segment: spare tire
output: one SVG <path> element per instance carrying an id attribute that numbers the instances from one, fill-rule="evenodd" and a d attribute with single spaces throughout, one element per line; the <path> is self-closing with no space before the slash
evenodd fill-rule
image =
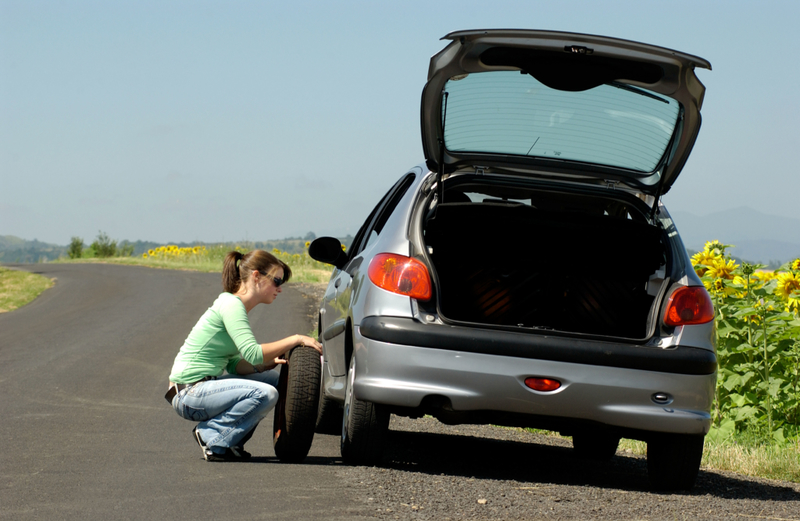
<path id="1" fill-rule="evenodd" d="M 273 445 L 276 456 L 283 462 L 298 463 L 306 457 L 312 444 L 318 412 L 321 368 L 319 353 L 311 347 L 299 346 L 292 349 L 287 355 L 287 363 L 281 366 L 279 385 L 279 399 L 275 409 L 273 425 Z"/>

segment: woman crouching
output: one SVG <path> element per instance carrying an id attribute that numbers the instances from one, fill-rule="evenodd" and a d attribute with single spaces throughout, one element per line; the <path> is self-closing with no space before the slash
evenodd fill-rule
<path id="1" fill-rule="evenodd" d="M 271 304 L 281 292 L 281 286 L 291 278 L 290 267 L 265 250 L 255 250 L 245 254 L 233 250 L 226 255 L 222 276 L 224 290 L 195 325 L 175 359 L 166 398 L 181 417 L 200 423 L 193 429 L 193 436 L 201 448 L 206 461 L 246 460 L 251 455 L 243 449 L 257 425 L 275 405 L 278 399 L 277 384 L 280 376 L 276 366 L 286 362 L 280 358 L 293 348 L 302 345 L 313 347 L 321 353 L 321 345 L 313 338 L 298 334 L 274 342 L 262 344 L 257 343 L 249 323 L 248 313 L 259 304 Z"/>

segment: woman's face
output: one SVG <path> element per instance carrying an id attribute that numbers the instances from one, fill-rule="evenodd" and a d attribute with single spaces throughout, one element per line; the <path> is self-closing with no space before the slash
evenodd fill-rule
<path id="1" fill-rule="evenodd" d="M 275 283 L 274 278 L 283 279 L 284 272 L 281 267 L 275 267 L 268 271 L 266 276 L 262 276 L 259 272 L 253 272 L 258 274 L 258 278 L 256 284 L 256 290 L 260 297 L 260 301 L 265 304 L 271 304 L 282 291 L 281 287 Z"/>

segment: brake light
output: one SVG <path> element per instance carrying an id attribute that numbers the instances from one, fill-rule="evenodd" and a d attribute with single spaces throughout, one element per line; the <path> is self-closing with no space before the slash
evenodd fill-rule
<path id="1" fill-rule="evenodd" d="M 715 315 L 713 304 L 710 296 L 703 286 L 681 287 L 671 295 L 668 301 L 664 318 L 664 323 L 669 326 L 677 326 L 707 323 L 714 319 Z"/>
<path id="2" fill-rule="evenodd" d="M 554 379 L 537 377 L 530 377 L 525 379 L 525 385 L 534 390 L 539 391 L 545 392 L 557 390 L 561 385 L 560 381 Z"/>
<path id="3" fill-rule="evenodd" d="M 412 258 L 396 254 L 381 253 L 377 255 L 371 260 L 368 270 L 369 279 L 377 286 L 388 291 L 408 296 L 423 301 L 430 299 L 432 294 L 430 278 L 427 268 L 422 262 Z"/>

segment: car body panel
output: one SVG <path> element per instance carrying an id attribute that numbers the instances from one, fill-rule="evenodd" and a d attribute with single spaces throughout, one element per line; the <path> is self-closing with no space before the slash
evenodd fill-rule
<path id="1" fill-rule="evenodd" d="M 428 396 L 446 397 L 452 411 L 498 411 L 543 417 L 579 419 L 614 427 L 644 431 L 706 434 L 710 426 L 710 411 L 715 383 L 715 375 L 686 375 L 502 356 L 453 350 L 424 348 L 373 341 L 357 332 L 355 341 L 357 358 L 354 392 L 358 399 L 408 408 L 418 408 Z M 562 382 L 562 387 L 553 393 L 536 392 L 524 385 L 525 378 L 532 376 L 555 378 Z M 667 393 L 673 398 L 667 405 L 656 404 L 651 397 L 657 393 Z"/>

